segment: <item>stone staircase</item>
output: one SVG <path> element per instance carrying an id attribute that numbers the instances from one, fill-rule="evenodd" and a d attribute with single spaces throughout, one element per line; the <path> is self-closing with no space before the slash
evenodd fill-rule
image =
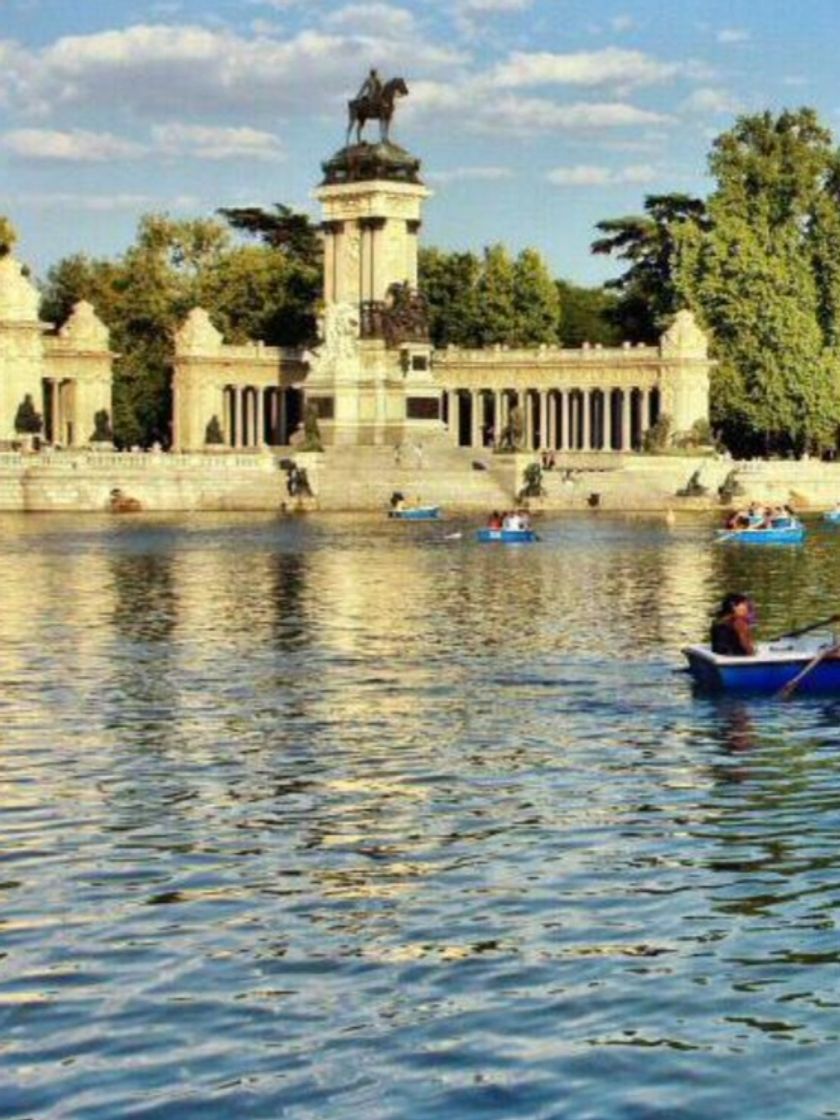
<path id="1" fill-rule="evenodd" d="M 387 507 L 391 494 L 396 490 L 403 494 L 407 502 L 488 510 L 507 507 L 512 504 L 516 487 L 516 465 L 510 458 L 494 457 L 491 453 L 453 447 L 449 444 L 428 442 L 421 445 L 405 445 L 398 449 L 387 447 L 367 447 L 330 449 L 309 466 L 301 455 L 294 456 L 302 466 L 307 466 L 318 508 L 324 510 L 367 510 Z"/>

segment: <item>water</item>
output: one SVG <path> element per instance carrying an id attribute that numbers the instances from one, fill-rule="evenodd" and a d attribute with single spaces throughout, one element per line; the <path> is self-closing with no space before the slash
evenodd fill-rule
<path id="1" fill-rule="evenodd" d="M 704 636 L 710 608 L 726 590 L 747 589 L 757 597 L 766 634 L 837 610 L 840 538 L 817 528 L 804 548 L 754 549 L 711 545 L 711 524 L 572 516 L 543 523 L 541 544 L 524 548 L 474 545 L 467 523 L 405 525 L 349 516 L 302 520 L 208 515 L 164 518 L 1 517 L 0 620 L 0 1116 L 7 1118 L 465 1118 L 809 1118 L 838 1116 L 840 829 L 840 703 L 816 700 L 728 702 L 694 699 L 680 667 L 679 645 Z"/>

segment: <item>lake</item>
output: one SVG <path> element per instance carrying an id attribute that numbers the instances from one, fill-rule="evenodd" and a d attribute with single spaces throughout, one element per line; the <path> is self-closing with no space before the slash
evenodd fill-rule
<path id="1" fill-rule="evenodd" d="M 544 519 L 537 546 L 478 546 L 470 522 L 392 523 L 374 516 L 0 516 L 0 783 L 0 1116 L 7 1118 L 319 1118 L 753 1119 L 840 1117 L 836 1053 L 840 1036 L 840 700 L 724 701 L 694 697 L 681 666 L 680 645 L 705 638 L 711 610 L 727 590 L 753 594 L 764 636 L 829 615 L 840 606 L 840 534 L 815 525 L 804 547 L 755 549 L 712 544 L 713 522 L 593 514 Z"/>

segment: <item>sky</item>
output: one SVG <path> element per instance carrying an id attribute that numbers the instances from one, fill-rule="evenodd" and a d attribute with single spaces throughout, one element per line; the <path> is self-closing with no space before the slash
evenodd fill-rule
<path id="1" fill-rule="evenodd" d="M 500 240 L 514 253 L 529 245 L 543 253 L 554 274 L 577 283 L 597 284 L 621 267 L 588 251 L 599 219 L 640 212 L 646 194 L 677 191 L 706 195 L 712 186 L 705 170 L 711 142 L 743 113 L 811 105 L 833 131 L 840 125 L 840 88 L 835 67 L 840 15 L 839 0 L 668 0 L 154 0 L 0 0 L 0 207 L 21 235 L 16 253 L 42 277 L 51 264 L 72 253 L 114 257 L 132 243 L 140 214 L 153 211 L 184 217 L 211 216 L 218 207 L 283 203 L 319 216 L 312 193 L 320 178 L 320 164 L 344 144 L 347 99 L 355 94 L 370 67 L 405 78 L 410 93 L 398 106 L 391 137 L 422 160 L 424 179 L 434 192 L 424 214 L 424 244 L 473 252 Z"/>

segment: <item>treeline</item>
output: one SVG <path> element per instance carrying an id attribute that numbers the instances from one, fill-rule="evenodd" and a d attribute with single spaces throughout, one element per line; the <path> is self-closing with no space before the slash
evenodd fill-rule
<path id="1" fill-rule="evenodd" d="M 655 342 L 677 310 L 689 306 L 710 334 L 716 366 L 712 379 L 712 424 L 735 455 L 818 453 L 837 446 L 840 427 L 840 152 L 812 109 L 744 116 L 714 141 L 708 160 L 714 186 L 705 200 L 677 193 L 648 196 L 642 214 L 604 219 L 592 249 L 620 261 L 624 272 L 602 288 L 586 288 L 553 278 L 538 252 L 527 248 L 513 258 L 501 244 L 479 254 L 426 248 L 419 255 L 420 286 L 429 301 L 432 338 L 436 346 L 512 345 Z M 119 445 L 168 443 L 173 332 L 192 306 L 203 305 L 229 340 L 261 339 L 269 344 L 306 345 L 314 342 L 322 278 L 320 236 L 308 217 L 280 207 L 221 210 L 217 218 L 178 222 L 162 214 L 142 218 L 135 243 L 117 260 L 68 257 L 50 270 L 44 285 L 43 318 L 61 323 L 79 298 L 89 299 L 111 330 L 116 352 L 113 427 Z M 10 248 L 15 233 L 0 217 L 0 254 Z"/>

